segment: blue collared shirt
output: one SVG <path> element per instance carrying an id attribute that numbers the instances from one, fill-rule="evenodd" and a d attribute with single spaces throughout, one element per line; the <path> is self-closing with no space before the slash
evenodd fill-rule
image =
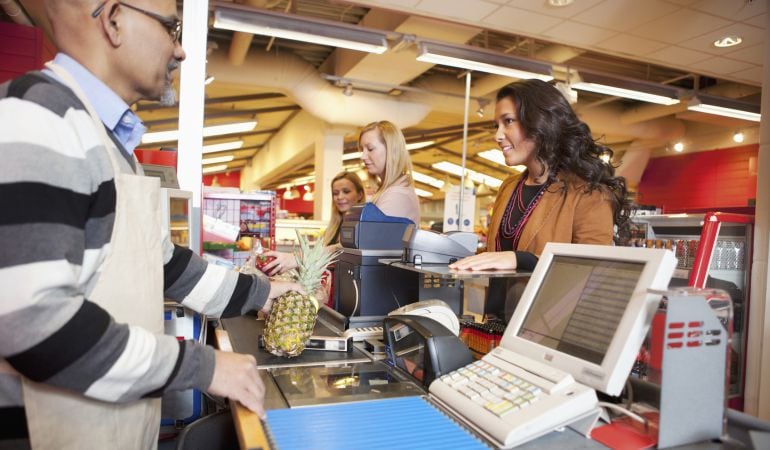
<path id="1" fill-rule="evenodd" d="M 123 146 L 130 156 L 140 141 L 147 129 L 140 119 L 118 95 L 82 65 L 64 53 L 59 53 L 54 57 L 54 62 L 69 72 L 78 84 L 104 124 Z M 47 69 L 43 69 L 46 74 L 58 79 L 58 75 Z"/>

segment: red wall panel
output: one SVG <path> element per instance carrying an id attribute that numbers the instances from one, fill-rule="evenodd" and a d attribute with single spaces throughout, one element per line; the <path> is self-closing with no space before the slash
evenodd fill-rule
<path id="1" fill-rule="evenodd" d="M 756 196 L 757 174 L 751 174 L 749 160 L 757 157 L 758 144 L 749 145 L 703 152 L 656 158 L 651 159 L 643 175 L 639 185 L 637 203 L 662 207 L 664 213 L 693 212 L 704 210 L 734 210 L 751 206 Z"/>
<path id="2" fill-rule="evenodd" d="M 227 172 L 211 175 L 203 175 L 202 179 L 204 186 L 212 186 L 215 176 L 218 185 L 222 187 L 233 187 L 240 188 L 240 184 L 241 170 Z"/>
<path id="3" fill-rule="evenodd" d="M 52 59 L 55 53 L 55 47 L 45 38 L 44 34 L 40 28 L 21 25 L 8 22 L 0 22 L 0 83 L 19 76 L 29 71 L 41 69 L 46 61 Z"/>

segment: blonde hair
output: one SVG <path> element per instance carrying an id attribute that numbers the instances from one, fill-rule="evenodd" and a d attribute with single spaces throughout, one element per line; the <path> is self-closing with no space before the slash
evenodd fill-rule
<path id="1" fill-rule="evenodd" d="M 332 240 L 336 237 L 343 218 L 343 215 L 337 208 L 332 195 L 332 207 L 333 213 L 329 223 L 323 236 L 323 245 L 327 246 L 332 244 Z M 359 201 L 365 201 L 365 190 L 362 182 L 356 173 L 344 171 L 336 175 L 331 182 L 330 186 L 333 190 L 334 183 L 345 178 L 354 185 L 356 191 L 359 196 Z"/>
<path id="2" fill-rule="evenodd" d="M 364 127 L 359 136 L 359 149 L 363 151 L 360 147 L 361 137 L 366 133 L 373 130 L 377 131 L 379 140 L 386 147 L 386 164 L 384 175 L 379 175 L 380 185 L 377 191 L 372 198 L 372 202 L 376 201 L 380 194 L 394 184 L 401 178 L 405 176 L 410 186 L 414 188 L 414 183 L 412 177 L 412 163 L 406 147 L 405 139 L 401 131 L 392 123 L 388 121 L 379 121 L 368 124 Z"/>

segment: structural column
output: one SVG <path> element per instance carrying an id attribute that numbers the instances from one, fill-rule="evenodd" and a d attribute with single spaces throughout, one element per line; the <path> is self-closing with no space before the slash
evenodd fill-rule
<path id="1" fill-rule="evenodd" d="M 770 248 L 770 92 L 765 89 L 770 89 L 770 45 L 764 45 L 764 67 L 761 111 L 762 115 L 759 131 L 758 165 L 753 258 L 751 281 L 751 300 L 749 318 L 749 337 L 748 341 L 745 404 L 745 411 L 766 420 L 770 420 L 770 297 L 768 293 L 767 279 L 770 275 L 770 268 L 768 264 L 768 255 Z M 770 41 L 770 14 L 766 14 L 765 41 Z"/>
<path id="2" fill-rule="evenodd" d="M 178 156 L 177 170 L 180 188 L 192 192 L 192 228 L 190 234 L 190 247 L 195 253 L 200 253 L 201 219 L 201 207 L 202 173 L 201 169 L 204 115 L 204 102 L 206 54 L 206 46 L 208 27 L 208 0 L 184 1 L 183 19 L 185 30 L 182 42 L 187 56 L 181 67 L 180 83 Z"/>
<path id="3" fill-rule="evenodd" d="M 332 128 L 327 130 L 316 140 L 315 147 L 315 173 L 316 175 L 314 197 L 314 219 L 327 221 L 331 218 L 332 210 L 332 203 L 331 182 L 335 175 L 342 170 L 342 159 L 345 130 Z"/>

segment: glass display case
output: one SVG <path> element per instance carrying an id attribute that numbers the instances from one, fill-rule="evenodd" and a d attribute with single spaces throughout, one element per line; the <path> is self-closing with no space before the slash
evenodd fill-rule
<path id="1" fill-rule="evenodd" d="M 192 192 L 177 189 L 167 188 L 161 188 L 161 198 L 163 214 L 163 224 L 165 228 L 169 230 L 171 241 L 177 245 L 189 248 L 190 244 L 191 218 L 192 204 Z"/>
<path id="2" fill-rule="evenodd" d="M 295 246 L 298 245 L 297 236 L 297 231 L 307 237 L 309 242 L 314 243 L 317 239 L 321 238 L 328 222 L 317 220 L 281 219 L 276 222 L 276 230 L 275 234 L 277 250 L 287 252 L 292 252 Z"/>
<path id="3" fill-rule="evenodd" d="M 678 265 L 670 286 L 688 286 L 700 288 L 716 288 L 726 291 L 732 299 L 734 310 L 733 335 L 731 340 L 729 368 L 729 403 L 732 408 L 742 409 L 743 403 L 746 359 L 748 317 L 750 301 L 750 283 L 753 240 L 753 230 L 754 216 L 748 215 L 715 212 L 703 214 L 678 214 L 651 216 L 636 216 L 633 220 L 638 225 L 637 229 L 645 229 L 646 235 L 632 239 L 631 245 L 672 249 L 677 257 Z"/>

